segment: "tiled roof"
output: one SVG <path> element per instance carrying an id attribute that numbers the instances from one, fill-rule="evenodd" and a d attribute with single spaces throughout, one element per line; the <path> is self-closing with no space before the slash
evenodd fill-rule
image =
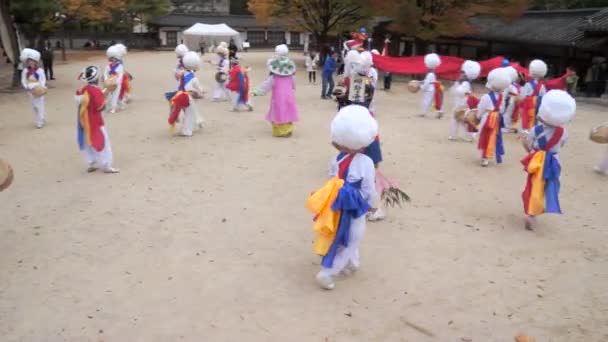
<path id="1" fill-rule="evenodd" d="M 188 14 L 183 14 L 176 13 L 154 18 L 150 22 L 151 25 L 160 26 L 184 27 L 189 27 L 197 23 L 212 24 L 219 24 L 224 23 L 237 30 L 242 29 L 266 28 L 271 29 L 284 29 L 284 27 L 275 22 L 268 24 L 262 24 L 258 23 L 253 15 L 238 15 Z"/>
<path id="2" fill-rule="evenodd" d="M 589 23 L 589 18 L 603 13 L 602 22 L 608 22 L 608 9 L 596 9 L 589 9 L 552 11 L 530 11 L 512 21 L 508 22 L 495 17 L 483 16 L 471 18 L 470 23 L 477 29 L 470 37 L 497 41 L 531 43 L 545 44 L 557 46 L 578 46 L 579 42 L 584 43 L 585 47 L 591 47 L 597 44 L 604 44 L 606 37 L 585 37 L 585 25 Z"/>
<path id="3" fill-rule="evenodd" d="M 587 18 L 586 19 L 583 25 L 581 25 L 581 29 L 587 32 L 608 32 L 608 7 L 607 7 L 592 15 Z"/>

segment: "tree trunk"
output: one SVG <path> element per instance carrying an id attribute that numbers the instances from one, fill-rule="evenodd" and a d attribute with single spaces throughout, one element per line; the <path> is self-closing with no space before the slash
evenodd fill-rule
<path id="1" fill-rule="evenodd" d="M 18 43 L 16 28 L 9 12 L 9 1 L 0 1 L 0 39 L 2 40 L 7 57 L 10 59 L 13 65 L 13 78 L 10 87 L 15 88 L 19 85 L 21 76 L 18 69 L 20 50 Z"/>

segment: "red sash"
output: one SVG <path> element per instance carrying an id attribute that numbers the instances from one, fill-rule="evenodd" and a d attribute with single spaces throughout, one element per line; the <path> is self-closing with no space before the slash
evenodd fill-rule
<path id="1" fill-rule="evenodd" d="M 542 81 L 538 80 L 535 85 L 533 89 L 533 93 L 525 98 L 521 106 L 522 122 L 522 127 L 527 130 L 533 128 L 535 124 L 539 97 L 539 95 L 543 85 Z"/>

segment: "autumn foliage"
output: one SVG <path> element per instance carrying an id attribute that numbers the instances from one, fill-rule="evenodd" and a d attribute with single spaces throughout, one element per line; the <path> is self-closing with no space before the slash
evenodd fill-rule
<path id="1" fill-rule="evenodd" d="M 328 34 L 350 29 L 354 26 L 359 25 L 366 17 L 365 5 L 363 1 L 351 0 L 248 0 L 248 10 L 255 15 L 257 20 L 262 23 L 268 23 L 273 20 L 280 20 L 285 24 L 295 29 L 313 33 L 319 41 L 323 42 Z"/>
<path id="2" fill-rule="evenodd" d="M 449 37 L 461 36 L 475 31 L 473 27 L 466 20 L 477 15 L 493 15 L 503 17 L 507 20 L 519 16 L 528 8 L 529 0 L 396 0 L 369 0 L 368 4 L 376 15 L 388 16 L 393 20 L 389 29 L 416 37 L 422 40 L 430 40 L 440 36 Z"/>

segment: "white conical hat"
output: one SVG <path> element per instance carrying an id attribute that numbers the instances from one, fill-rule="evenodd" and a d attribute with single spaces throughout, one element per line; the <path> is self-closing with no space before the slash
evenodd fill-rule
<path id="1" fill-rule="evenodd" d="M 331 138 L 334 143 L 352 150 L 359 150 L 371 144 L 374 140 L 378 133 L 378 125 L 376 121 L 371 115 L 368 109 L 359 105 L 349 105 L 341 109 L 334 118 L 331 124 Z"/>
<path id="2" fill-rule="evenodd" d="M 462 67 L 462 71 L 465 73 L 466 77 L 470 80 L 474 80 L 479 77 L 479 75 L 481 71 L 481 67 L 479 63 L 475 61 L 468 60 L 463 63 Z"/>
<path id="3" fill-rule="evenodd" d="M 189 50 L 187 46 L 183 44 L 180 44 L 175 48 L 175 52 L 178 57 L 183 57 Z"/>
<path id="4" fill-rule="evenodd" d="M 121 59 L 121 52 L 119 48 L 115 45 L 113 45 L 108 48 L 106 52 L 107 57 L 110 58 Z"/>
<path id="5" fill-rule="evenodd" d="M 279 56 L 287 56 L 289 52 L 289 50 L 288 46 L 284 44 L 280 44 L 275 47 L 275 54 Z"/>
<path id="6" fill-rule="evenodd" d="M 21 62 L 26 63 L 28 59 L 35 60 L 33 61 L 39 62 L 41 57 L 39 52 L 36 50 L 28 48 L 26 48 L 21 51 L 20 58 Z"/>
<path id="7" fill-rule="evenodd" d="M 121 56 L 121 58 L 124 58 L 127 54 L 128 51 L 126 46 L 124 44 L 120 43 L 116 44 L 115 45 L 119 52 Z"/>
<path id="8" fill-rule="evenodd" d="M 504 69 L 509 73 L 510 79 L 511 77 L 511 82 L 515 82 L 519 79 L 519 75 L 517 71 L 514 67 L 510 66 L 508 66 Z"/>
<path id="9" fill-rule="evenodd" d="M 441 63 L 441 60 L 439 56 L 435 53 L 431 53 L 426 55 L 425 54 L 424 60 L 425 66 L 429 69 L 434 69 L 438 67 Z"/>
<path id="10" fill-rule="evenodd" d="M 192 51 L 188 51 L 184 56 L 182 60 L 183 63 L 185 68 L 189 70 L 195 71 L 199 69 L 200 67 L 200 58 L 197 53 Z"/>
<path id="11" fill-rule="evenodd" d="M 542 97 L 542 101 L 539 110 L 538 117 L 548 124 L 554 126 L 561 126 L 571 121 L 575 115 L 576 109 L 576 103 L 573 97 L 565 91 L 561 90 L 551 90 Z"/>
<path id="12" fill-rule="evenodd" d="M 509 74 L 506 69 L 501 67 L 502 68 L 497 68 L 493 70 L 488 74 L 486 87 L 494 91 L 500 92 L 506 89 L 511 83 L 511 79 Z"/>
<path id="13" fill-rule="evenodd" d="M 531 77 L 534 78 L 544 78 L 547 73 L 547 67 L 546 63 L 539 59 L 534 59 L 536 60 L 531 61 L 529 67 L 529 72 Z"/>

